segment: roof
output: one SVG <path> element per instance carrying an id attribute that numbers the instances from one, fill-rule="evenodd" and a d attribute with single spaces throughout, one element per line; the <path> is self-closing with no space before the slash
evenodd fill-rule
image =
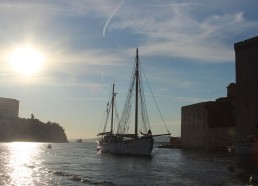
<path id="1" fill-rule="evenodd" d="M 193 107 L 204 106 L 209 103 L 215 102 L 213 101 L 206 101 L 208 102 L 203 102 L 195 103 L 190 105 L 182 106 L 181 109 L 188 109 L 189 107 L 189 109 Z"/>
<path id="2" fill-rule="evenodd" d="M 258 46 L 258 36 L 255 37 L 251 38 L 250 38 L 246 40 L 241 41 L 234 44 L 234 46 L 235 50 L 247 48 L 254 46 Z"/>
<path id="3" fill-rule="evenodd" d="M 0 100 L 6 100 L 15 101 L 19 102 L 19 100 L 11 98 L 8 98 L 0 97 Z"/>

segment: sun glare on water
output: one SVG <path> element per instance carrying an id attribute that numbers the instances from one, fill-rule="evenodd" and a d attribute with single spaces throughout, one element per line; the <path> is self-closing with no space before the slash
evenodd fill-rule
<path id="1" fill-rule="evenodd" d="M 44 60 L 44 58 L 42 54 L 40 52 L 33 48 L 29 47 L 25 47 L 23 48 L 18 48 L 13 51 L 10 55 L 9 57 L 9 61 L 11 64 L 11 65 L 16 72 L 29 76 L 34 74 L 40 70 L 41 70 Z"/>
<path id="2" fill-rule="evenodd" d="M 5 170 L 8 176 L 2 178 L 7 181 L 6 185 L 41 185 L 40 171 L 42 167 L 43 168 L 41 155 L 44 151 L 45 147 L 44 144 L 29 142 L 11 142 L 13 143 L 8 143 L 6 144 L 7 148 L 7 153 L 5 159 L 6 163 L 3 170 Z M 38 182 L 40 184 L 34 184 Z M 41 184 L 44 185 L 46 184 Z"/>

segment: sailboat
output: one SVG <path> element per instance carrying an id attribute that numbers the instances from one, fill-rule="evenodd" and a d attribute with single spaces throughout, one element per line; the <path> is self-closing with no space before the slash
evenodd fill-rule
<path id="1" fill-rule="evenodd" d="M 150 127 L 149 120 L 147 112 L 145 99 L 144 94 L 140 64 L 138 52 L 138 47 L 136 50 L 136 56 L 131 80 L 127 97 L 124 108 L 122 113 L 121 118 L 118 119 L 117 130 L 115 133 L 114 129 L 114 125 L 115 99 L 117 94 L 114 90 L 115 85 L 113 83 L 112 91 L 112 95 L 110 100 L 107 105 L 107 116 L 103 131 L 97 135 L 97 151 L 100 153 L 104 153 L 106 152 L 114 154 L 139 155 L 151 156 L 153 148 L 154 141 L 154 137 L 166 135 L 171 135 L 167 128 L 167 134 L 161 134 L 153 135 Z M 130 121 L 131 111 L 134 104 L 135 109 L 134 118 L 134 132 L 130 132 L 129 119 Z M 111 114 L 110 130 L 106 132 L 108 118 Z M 141 116 L 141 122 L 139 121 Z M 133 97 L 134 99 L 134 103 L 133 102 Z"/>

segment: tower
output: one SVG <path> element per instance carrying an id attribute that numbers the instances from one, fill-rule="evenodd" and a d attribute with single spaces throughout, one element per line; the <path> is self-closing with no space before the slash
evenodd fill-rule
<path id="1" fill-rule="evenodd" d="M 234 44 L 236 65 L 236 86 L 237 84 L 236 91 L 236 130 L 237 138 L 241 139 L 249 135 L 258 135 L 258 36 L 250 39 L 239 42 Z"/>

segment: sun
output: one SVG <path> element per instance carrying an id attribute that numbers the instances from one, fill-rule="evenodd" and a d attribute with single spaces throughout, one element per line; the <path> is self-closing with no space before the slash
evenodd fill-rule
<path id="1" fill-rule="evenodd" d="M 31 47 L 24 47 L 22 48 L 17 48 L 12 52 L 11 52 L 9 57 L 9 61 L 11 64 L 11 65 L 15 71 L 24 75 L 32 75 L 41 70 L 44 60 L 44 58 L 42 54 L 37 50 Z"/>

